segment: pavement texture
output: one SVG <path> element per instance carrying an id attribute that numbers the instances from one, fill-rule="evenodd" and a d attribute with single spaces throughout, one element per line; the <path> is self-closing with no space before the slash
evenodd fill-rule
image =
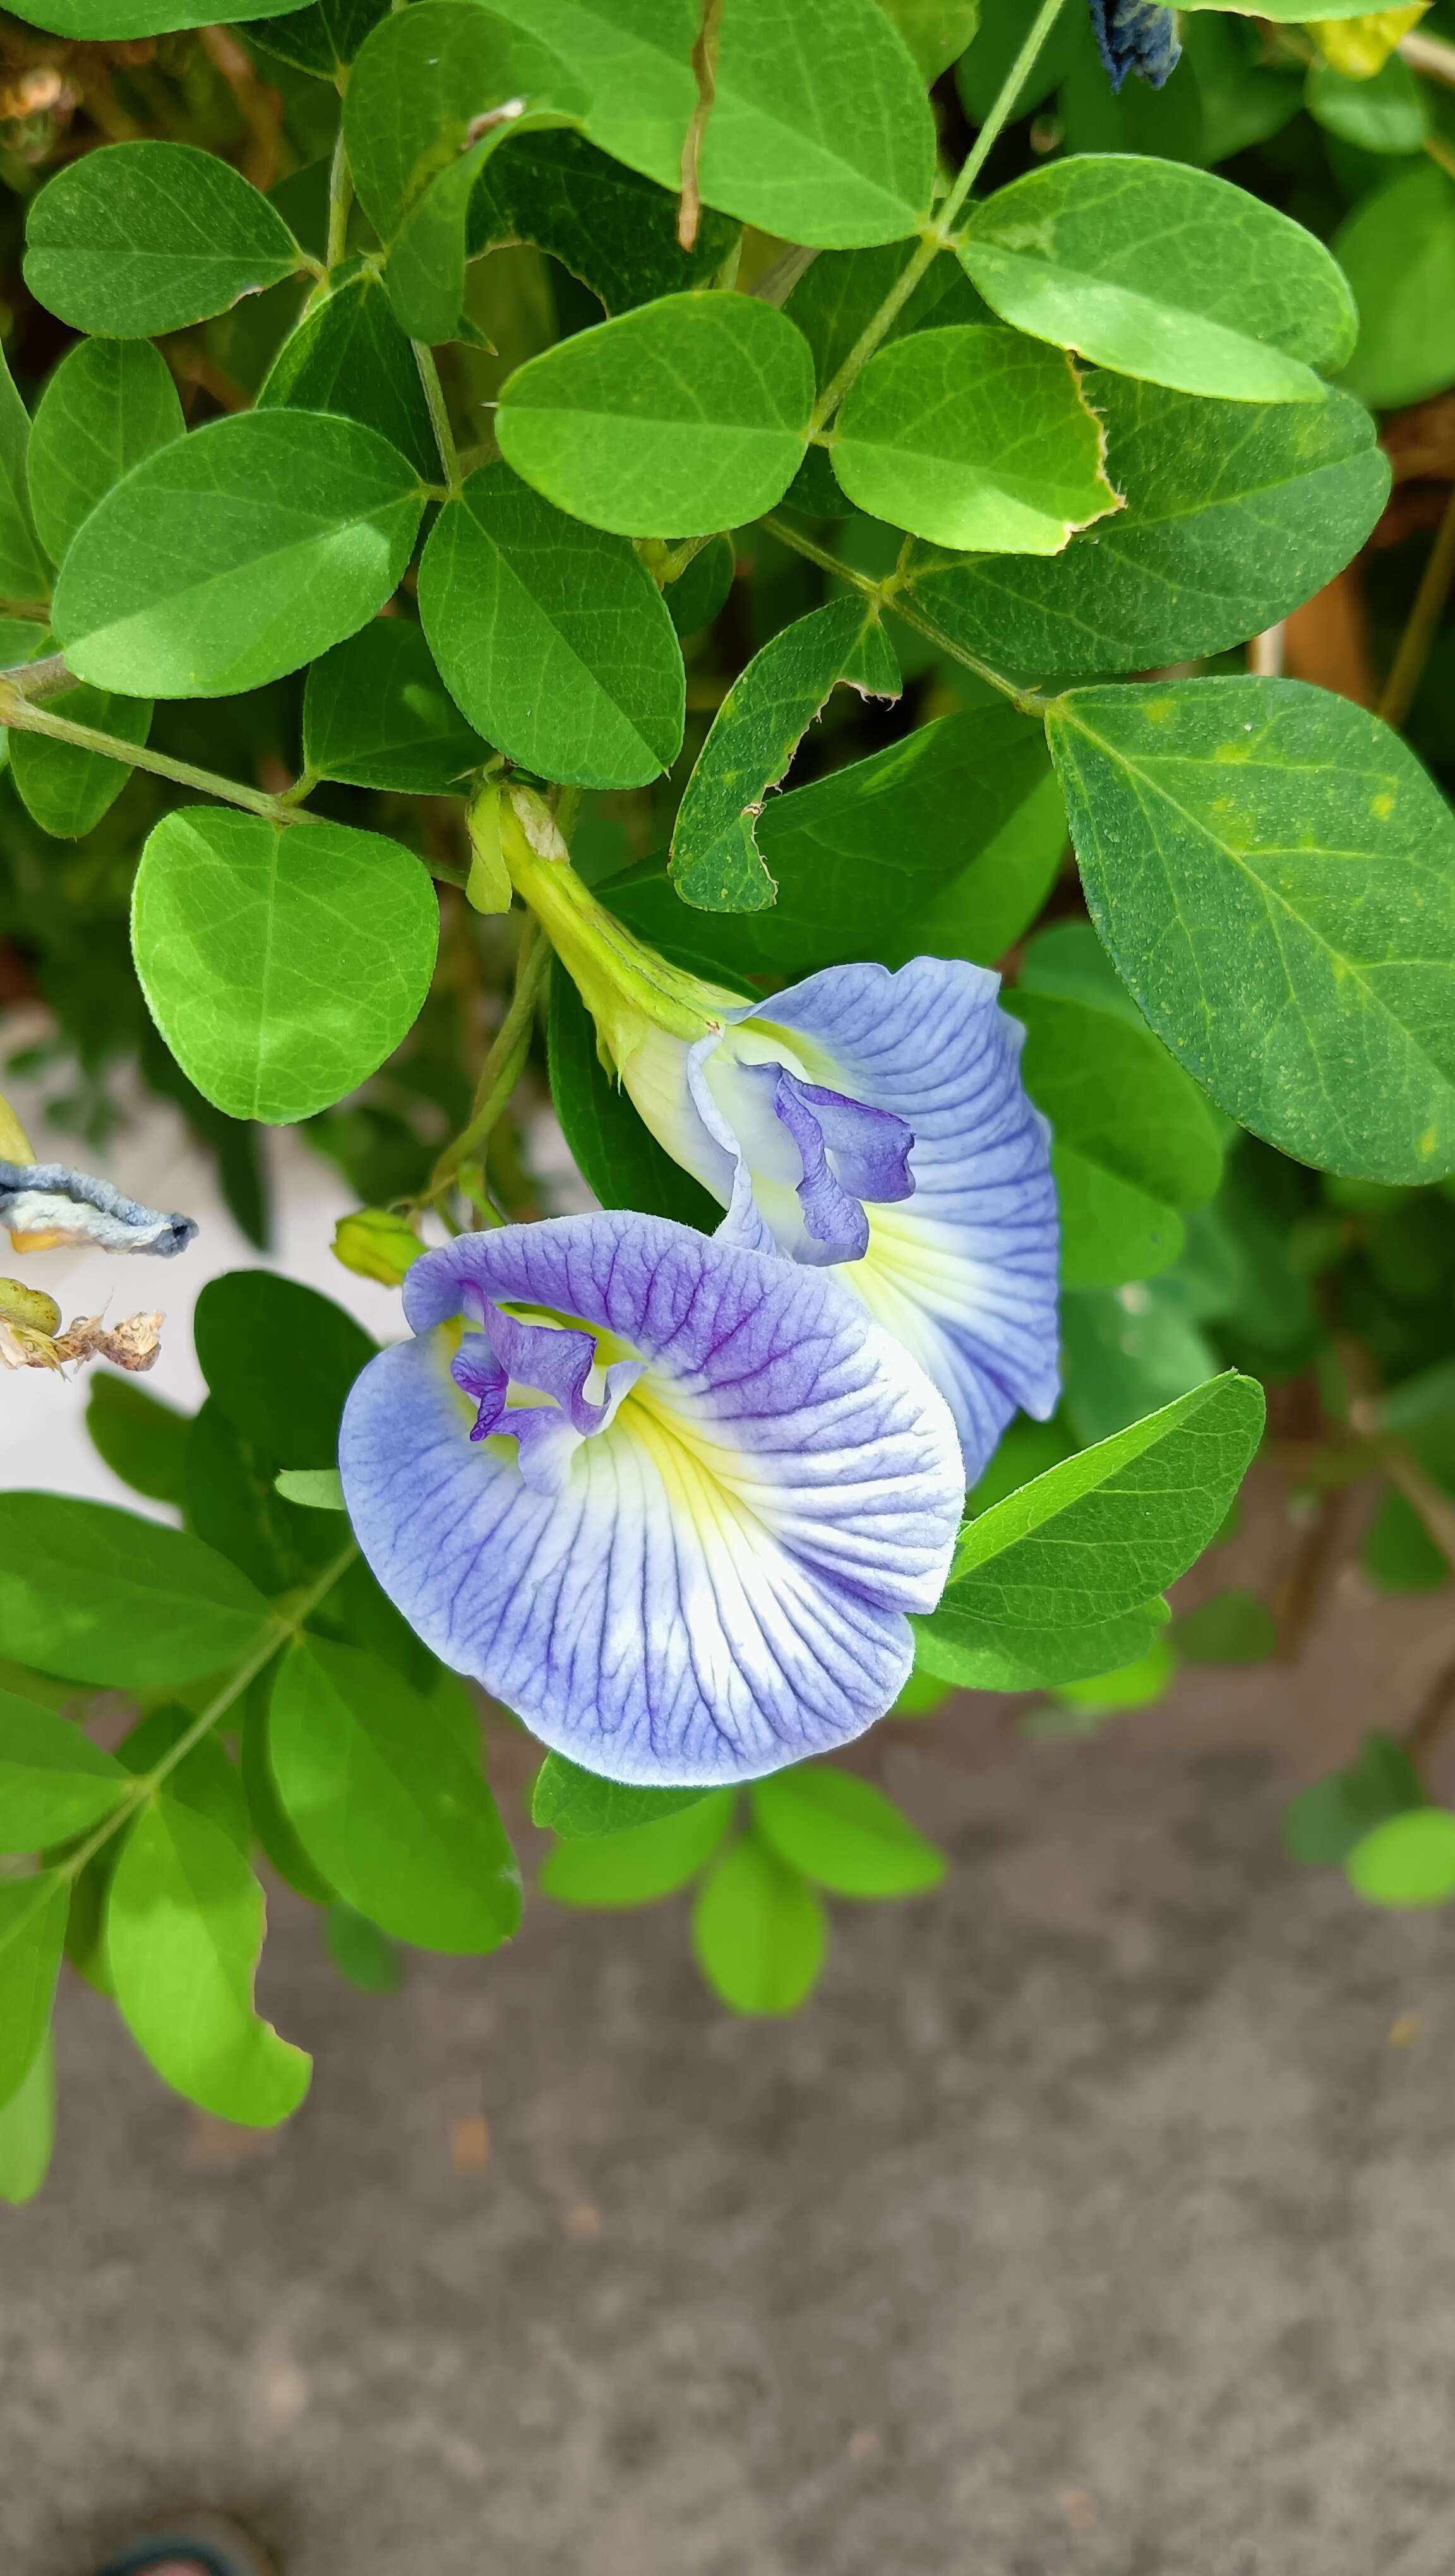
<path id="1" fill-rule="evenodd" d="M 103 2005 L 72 1982 L 62 2001 L 62 2144 L 46 2195 L 0 2225 L 0 2563 L 7 2576 L 84 2576 L 131 2519 L 191 2499 L 248 2519 L 289 2576 L 1451 2576 L 1455 2545 L 1455 1914 L 1377 1917 L 1281 1856 L 1280 1813 L 1290 1790 L 1350 1749 L 1364 1724 L 1404 1725 L 1452 1643 L 1449 1601 L 1379 1604 L 1349 1572 L 1295 1668 L 1183 1673 L 1170 1700 L 1083 1741 L 1028 1739 L 1015 1704 L 978 1698 L 933 1723 L 879 1729 L 864 1762 L 954 1854 L 948 1887 L 906 1907 L 836 1907 L 834 1952 L 819 2001 L 787 2025 L 730 2021 L 697 1984 L 680 1902 L 610 1922 L 533 1904 L 513 1951 L 488 1962 L 414 1961 L 401 1995 L 368 1999 L 339 1984 L 305 1908 L 274 1901 L 263 2002 L 317 2056 L 314 2094 L 286 2134 L 251 2138 L 206 2120 L 160 2090 Z"/>

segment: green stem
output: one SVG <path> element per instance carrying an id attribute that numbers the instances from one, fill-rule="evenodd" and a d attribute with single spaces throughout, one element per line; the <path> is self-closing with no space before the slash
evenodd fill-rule
<path id="1" fill-rule="evenodd" d="M 1455 579 L 1455 484 L 1426 562 L 1413 606 L 1405 627 L 1377 710 L 1382 719 L 1396 730 L 1403 725 L 1424 671 L 1438 626 Z"/>
<path id="2" fill-rule="evenodd" d="M 524 919 L 513 994 L 507 1014 L 484 1060 L 468 1124 L 442 1153 L 432 1173 L 426 1197 L 432 1200 L 449 1191 L 463 1163 L 473 1159 L 506 1108 L 525 1064 L 533 1031 L 536 1005 L 550 964 L 551 948 L 540 922 L 530 913 Z"/>
<path id="3" fill-rule="evenodd" d="M 758 523 L 781 542 L 894 614 L 922 634 L 949 657 L 968 668 L 1027 713 L 1039 713 L 1045 702 L 1033 692 L 1022 690 L 1006 676 L 957 643 L 922 612 L 900 587 L 898 574 L 880 582 L 860 573 L 775 514 L 765 514 Z"/>
<path id="4" fill-rule="evenodd" d="M 289 1609 L 270 1619 L 258 1643 L 232 1672 L 203 1710 L 149 1772 L 138 1776 L 124 1799 L 68 1857 L 38 1877 L 36 1904 L 23 1915 L 13 1919 L 0 1938 L 0 1955 L 11 1946 L 49 1896 L 56 1877 L 74 1882 L 92 1858 L 133 1819 L 145 1803 L 223 1717 L 280 1648 L 298 1636 L 315 1609 L 347 1571 L 359 1552 L 352 1540 Z"/>
<path id="5" fill-rule="evenodd" d="M 14 689 L 22 698 L 29 699 L 51 695 L 80 684 L 69 670 L 63 653 L 57 652 L 31 663 L 0 669 L 0 683 Z"/>
<path id="6" fill-rule="evenodd" d="M 0 724 L 9 729 L 35 732 L 116 761 L 128 767 L 142 769 L 282 824 L 305 819 L 285 800 L 140 745 L 130 743 L 89 726 L 75 723 L 29 702 L 7 675 L 0 675 Z"/>
<path id="7" fill-rule="evenodd" d="M 957 179 L 939 210 L 939 228 L 948 234 L 1013 110 L 1016 100 L 1047 39 L 1066 0 L 1044 0 L 1041 7 L 982 127 Z"/>
<path id="8" fill-rule="evenodd" d="M 449 420 L 444 391 L 432 350 L 425 344 L 414 340 L 412 344 L 450 497 L 459 498 L 463 481 L 457 447 Z"/>
<path id="9" fill-rule="evenodd" d="M 349 217 L 354 195 L 352 176 L 341 124 L 330 167 L 326 259 L 327 270 L 331 274 L 345 259 Z"/>
<path id="10" fill-rule="evenodd" d="M 954 247 L 953 227 L 975 181 L 1010 116 L 1022 86 L 1066 0 L 1045 0 L 956 180 L 937 213 L 935 221 L 821 395 L 811 421 L 814 433 L 824 426 L 871 355 L 875 352 L 913 291 L 942 250 Z"/>

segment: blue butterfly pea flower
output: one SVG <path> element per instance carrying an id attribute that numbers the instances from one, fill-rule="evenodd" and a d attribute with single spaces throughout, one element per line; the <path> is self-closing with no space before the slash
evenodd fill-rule
<path id="1" fill-rule="evenodd" d="M 729 1209 L 722 1237 L 811 1266 L 842 1265 L 834 1274 L 911 1352 L 948 1401 L 961 1438 L 966 1482 L 974 1484 L 1016 1408 L 1044 1420 L 1056 1405 L 1058 1225 L 1047 1123 L 1027 1098 L 1020 1071 L 1024 1029 L 999 1007 L 999 978 L 964 961 L 919 957 L 896 972 L 872 963 L 830 968 L 762 1002 L 716 1008 L 715 1024 L 691 1043 L 658 1026 L 615 1024 L 611 1041 L 623 1085 L 657 1140 Z"/>
<path id="2" fill-rule="evenodd" d="M 338 1463 L 354 1532 L 380 1583 L 432 1650 L 510 1705 L 547 1746 L 612 1779 L 646 1785 L 708 1786 L 756 1777 L 853 1739 L 893 1704 L 913 1661 L 907 1613 L 932 1609 L 947 1577 L 963 1496 L 958 1436 L 944 1402 L 910 1356 L 830 1274 L 634 1212 L 605 1212 L 464 1236 L 414 1263 L 403 1289 L 413 1340 L 386 1350 L 361 1373 L 344 1412 Z"/>

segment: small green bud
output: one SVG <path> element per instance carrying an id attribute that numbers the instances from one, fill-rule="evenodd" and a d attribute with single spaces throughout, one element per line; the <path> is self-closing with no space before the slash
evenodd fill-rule
<path id="1" fill-rule="evenodd" d="M 512 882 L 501 848 L 501 792 L 493 782 L 486 782 L 472 801 L 467 818 L 472 857 L 466 888 L 467 901 L 478 913 L 491 915 L 509 912 L 512 900 Z"/>
<path id="2" fill-rule="evenodd" d="M 332 1250 L 343 1266 L 352 1272 L 392 1287 L 400 1284 L 413 1263 L 426 1248 L 407 1219 L 382 1209 L 362 1209 L 337 1220 Z"/>

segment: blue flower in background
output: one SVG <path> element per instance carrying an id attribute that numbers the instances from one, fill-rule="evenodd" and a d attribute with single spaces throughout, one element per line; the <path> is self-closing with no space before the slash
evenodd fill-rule
<path id="1" fill-rule="evenodd" d="M 183 1250 L 197 1235 L 196 1222 L 184 1216 L 159 1212 L 133 1201 L 105 1180 L 56 1164 L 25 1164 L 0 1160 L 0 1225 L 8 1230 L 16 1251 L 33 1252 L 60 1246 L 91 1247 L 117 1253 L 141 1252 L 170 1258 Z"/>
<path id="2" fill-rule="evenodd" d="M 385 1590 L 434 1652 L 509 1704 L 548 1746 L 613 1779 L 650 1785 L 712 1785 L 761 1775 L 853 1739 L 893 1704 L 913 1660 L 906 1613 L 932 1609 L 946 1580 L 963 1497 L 958 1439 L 945 1404 L 911 1358 L 832 1277 L 635 1212 L 608 1212 L 465 1236 L 415 1262 L 404 1284 L 405 1312 L 417 1338 L 384 1351 L 357 1380 L 344 1414 L 338 1463 L 359 1545 Z"/>
<path id="3" fill-rule="evenodd" d="M 1177 65 L 1181 52 L 1173 9 L 1158 4 L 1158 0 L 1089 0 L 1096 43 L 1114 92 L 1119 92 L 1129 72 L 1134 72 L 1159 89 Z"/>
<path id="4" fill-rule="evenodd" d="M 841 1263 L 835 1275 L 909 1349 L 949 1402 L 962 1442 L 966 1483 L 974 1483 L 1016 1408 L 1045 1419 L 1057 1403 L 1057 1217 L 1047 1124 L 1026 1096 L 1020 1073 L 1023 1029 L 998 1007 L 999 978 L 965 962 L 921 957 L 895 972 L 874 963 L 830 968 L 760 1003 L 717 1009 L 718 1026 L 692 1044 L 657 1026 L 612 1032 L 622 1083 L 657 1140 L 730 1210 L 719 1237 L 815 1266 Z"/>

